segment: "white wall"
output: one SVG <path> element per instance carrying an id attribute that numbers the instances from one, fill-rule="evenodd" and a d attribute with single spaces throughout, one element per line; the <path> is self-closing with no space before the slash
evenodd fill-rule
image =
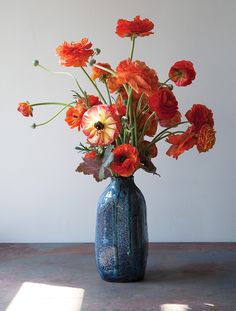
<path id="1" fill-rule="evenodd" d="M 19 101 L 71 100 L 70 90 L 76 87 L 68 77 L 50 75 L 31 65 L 32 59 L 39 59 L 43 64 L 60 71 L 55 51 L 56 46 L 65 40 L 79 40 L 86 35 L 98 47 L 103 49 L 99 61 L 107 61 L 114 66 L 122 59 L 127 58 L 129 50 L 129 40 L 120 38 L 114 34 L 117 19 L 122 17 L 130 19 L 136 15 L 150 18 L 155 24 L 155 36 L 137 40 L 135 57 L 143 60 L 150 66 L 156 69 L 162 81 L 166 78 L 169 67 L 177 60 L 188 59 L 194 62 L 198 77 L 190 87 L 175 89 L 182 112 L 186 111 L 194 103 L 202 102 L 214 110 L 217 135 L 217 144 L 211 152 L 200 155 L 193 150 L 186 153 L 177 161 L 164 155 L 168 144 L 159 146 L 159 155 L 155 162 L 162 178 L 155 177 L 140 171 L 136 176 L 136 182 L 146 197 L 148 209 L 148 220 L 150 241 L 235 241 L 235 235 L 235 97 L 236 51 L 234 42 L 236 35 L 236 2 L 228 0 L 185 0 L 115 1 L 107 0 L 99 1 L 69 0 L 65 1 L 51 0 L 10 0 L 1 2 L 0 17 L 0 36 L 1 40 L 0 59 L 1 64 L 0 121 L 1 126 L 0 137 L 1 146 L 0 157 L 0 242 L 85 242 L 94 240 L 96 205 L 99 196 L 108 181 L 98 184 L 89 177 L 76 173 L 75 169 L 80 160 L 74 148 L 83 137 L 74 130 L 70 130 L 64 122 L 63 116 L 50 125 L 33 130 L 29 127 L 33 121 L 22 117 L 15 109 Z M 35 122 L 45 120 L 53 111 L 35 110 Z M 83 85 L 92 92 L 88 82 L 82 76 L 80 71 L 74 70 L 79 76 Z"/>

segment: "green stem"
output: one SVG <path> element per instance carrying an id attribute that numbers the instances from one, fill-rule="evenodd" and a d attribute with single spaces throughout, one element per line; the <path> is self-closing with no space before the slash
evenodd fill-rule
<path id="1" fill-rule="evenodd" d="M 105 105 L 106 104 L 107 104 L 105 99 L 104 97 L 97 86 L 91 78 L 87 72 L 84 68 L 85 67 L 81 67 L 82 70 L 93 85 L 97 91 L 101 98 Z"/>
<path id="2" fill-rule="evenodd" d="M 164 85 L 166 85 L 168 81 L 173 80 L 171 79 L 175 77 L 180 75 L 178 74 L 180 73 L 176 74 L 170 77 L 162 83 L 160 83 L 159 89 Z"/>
<path id="3" fill-rule="evenodd" d="M 95 64 L 92 66 L 103 70 L 107 72 L 112 74 L 112 75 L 117 77 L 117 76 L 116 72 L 105 67 Z"/>
<path id="4" fill-rule="evenodd" d="M 133 34 L 131 37 L 131 46 L 130 57 L 129 57 L 132 62 L 134 50 L 135 44 L 135 37 Z"/>
<path id="5" fill-rule="evenodd" d="M 151 146 L 157 142 L 159 138 L 165 134 L 167 132 L 169 131 L 167 130 L 177 127 L 179 125 L 189 123 L 188 121 L 182 121 L 184 122 L 180 122 L 176 124 L 173 126 L 169 127 L 162 131 L 152 139 L 152 141 L 147 145 L 146 150 L 148 150 Z"/>
<path id="6" fill-rule="evenodd" d="M 143 127 L 142 133 L 141 134 L 139 138 L 139 140 L 142 140 L 144 136 L 146 128 L 151 119 L 155 114 L 155 112 L 152 112 L 148 118 L 147 119 Z"/>
<path id="7" fill-rule="evenodd" d="M 84 92 L 79 83 L 76 77 L 72 74 L 68 72 L 61 72 L 53 71 L 45 67 L 40 64 L 37 66 L 44 70 L 50 73 L 62 75 L 66 75 L 69 76 L 74 79 L 74 80 L 80 91 L 83 95 L 84 97 Z"/>
<path id="8" fill-rule="evenodd" d="M 74 102 L 67 104 L 52 117 L 46 121 L 42 123 L 38 124 L 33 124 L 32 127 L 34 128 L 45 125 L 52 121 L 53 120 L 62 112 Z"/>
<path id="9" fill-rule="evenodd" d="M 31 107 L 37 106 L 50 105 L 55 105 L 68 106 L 68 104 L 56 102 L 44 102 L 40 103 L 30 104 Z M 69 104 L 70 106 L 72 105 L 70 104 Z"/>
<path id="10" fill-rule="evenodd" d="M 110 94 L 106 80 L 105 78 L 103 81 L 105 85 L 107 92 L 109 101 L 109 105 L 112 105 L 111 95 Z"/>

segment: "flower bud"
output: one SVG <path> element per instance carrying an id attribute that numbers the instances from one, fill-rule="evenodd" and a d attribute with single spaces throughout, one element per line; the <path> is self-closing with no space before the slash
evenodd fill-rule
<path id="1" fill-rule="evenodd" d="M 99 48 L 95 48 L 94 50 L 94 54 L 97 55 L 99 55 L 101 51 Z"/>
<path id="2" fill-rule="evenodd" d="M 33 62 L 33 66 L 35 66 L 35 67 L 39 65 L 39 61 L 38 60 L 34 60 Z"/>
<path id="3" fill-rule="evenodd" d="M 34 122 L 31 126 L 32 129 L 35 129 L 37 127 L 35 123 Z"/>
<path id="4" fill-rule="evenodd" d="M 91 59 L 89 63 L 91 67 L 92 66 L 96 63 L 96 60 L 95 59 Z"/>
<path id="5" fill-rule="evenodd" d="M 121 119 L 122 123 L 127 123 L 128 122 L 128 118 L 125 116 L 124 115 Z"/>

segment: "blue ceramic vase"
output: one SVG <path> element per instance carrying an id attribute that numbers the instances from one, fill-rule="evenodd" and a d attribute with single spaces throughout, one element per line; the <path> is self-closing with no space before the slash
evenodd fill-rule
<path id="1" fill-rule="evenodd" d="M 148 252 L 148 238 L 146 214 L 146 205 L 144 197 L 139 188 L 135 185 L 133 177 L 112 177 L 110 183 L 100 197 L 97 210 L 96 235 L 95 248 L 97 268 L 102 279 L 106 281 L 115 282 L 132 282 L 140 280 L 144 278 Z"/>

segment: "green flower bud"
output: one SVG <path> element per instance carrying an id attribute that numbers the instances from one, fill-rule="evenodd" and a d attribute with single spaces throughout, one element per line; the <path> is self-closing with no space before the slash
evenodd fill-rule
<path id="1" fill-rule="evenodd" d="M 94 54 L 97 55 L 99 55 L 101 51 L 99 48 L 95 48 L 94 50 Z"/>
<path id="2" fill-rule="evenodd" d="M 39 60 L 34 60 L 33 62 L 33 66 L 35 66 L 35 67 L 39 65 Z"/>

